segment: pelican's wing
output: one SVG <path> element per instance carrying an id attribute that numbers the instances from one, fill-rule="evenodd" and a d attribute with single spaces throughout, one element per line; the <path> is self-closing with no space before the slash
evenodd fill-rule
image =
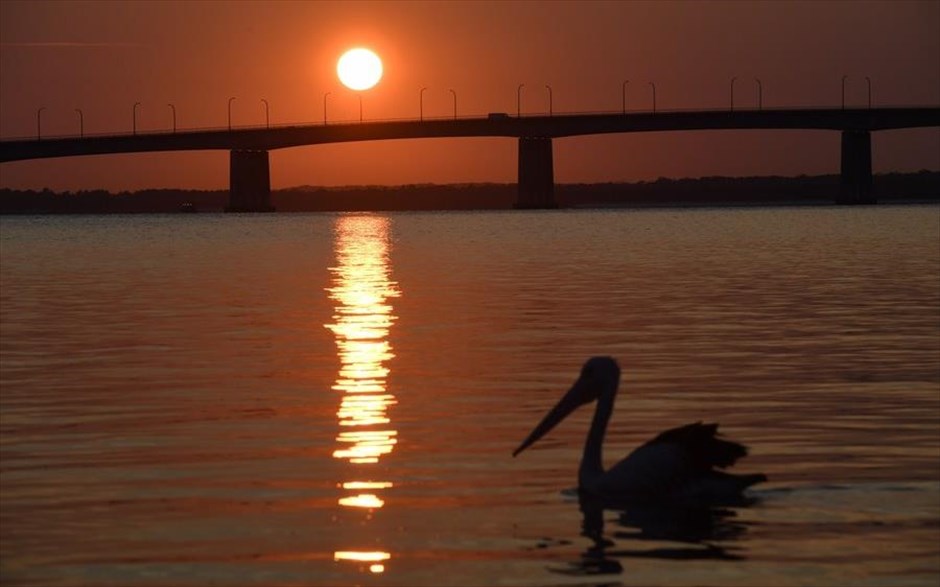
<path id="1" fill-rule="evenodd" d="M 624 459 L 606 471 L 589 490 L 602 495 L 620 498 L 709 500 L 738 495 L 747 487 L 767 478 L 762 474 L 734 475 L 715 470 L 730 466 L 748 453 L 742 444 L 718 438 L 718 424 L 703 424 L 699 422 L 666 431 L 635 450 Z"/>
<path id="2" fill-rule="evenodd" d="M 742 444 L 724 439 L 719 437 L 717 423 L 707 424 L 697 422 L 665 431 L 644 445 L 644 447 L 662 444 L 675 445 L 681 448 L 693 470 L 700 473 L 708 471 L 716 467 L 721 468 L 731 467 L 738 459 L 747 456 L 747 448 Z"/>

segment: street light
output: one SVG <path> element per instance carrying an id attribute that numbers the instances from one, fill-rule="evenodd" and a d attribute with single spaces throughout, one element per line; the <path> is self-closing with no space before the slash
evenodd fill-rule
<path id="1" fill-rule="evenodd" d="M 841 106 L 844 111 L 845 108 L 845 84 L 847 78 L 848 78 L 847 74 L 842 76 L 841 89 Z"/>
<path id="2" fill-rule="evenodd" d="M 40 107 L 37 111 L 37 140 L 41 140 L 41 112 L 47 108 L 44 107 Z"/>
<path id="3" fill-rule="evenodd" d="M 866 76 L 865 77 L 867 83 L 868 97 L 868 107 L 870 110 L 872 106 L 871 89 L 871 81 L 870 77 Z"/>
<path id="4" fill-rule="evenodd" d="M 423 95 L 424 91 L 428 88 L 422 87 L 419 92 L 419 120 L 423 121 Z"/>
<path id="5" fill-rule="evenodd" d="M 548 90 L 549 98 L 549 115 L 552 116 L 553 114 L 553 104 L 552 89 L 550 85 L 546 84 L 545 86 Z"/>
<path id="6" fill-rule="evenodd" d="M 83 114 L 81 109 L 76 108 L 74 112 L 78 113 L 80 125 L 80 137 L 84 137 L 83 126 Z"/>
<path id="7" fill-rule="evenodd" d="M 521 91 L 525 84 L 519 84 L 517 88 L 517 117 L 521 117 Z"/>
<path id="8" fill-rule="evenodd" d="M 262 98 L 261 101 L 264 104 L 265 112 L 266 128 L 269 128 L 270 124 L 269 123 L 269 104 L 267 100 Z"/>
<path id="9" fill-rule="evenodd" d="M 362 95 L 358 93 L 359 103 L 359 120 L 361 124 L 363 120 L 362 99 Z"/>
<path id="10" fill-rule="evenodd" d="M 232 103 L 236 98 L 231 96 L 228 100 L 228 130 L 231 131 L 231 107 Z"/>
<path id="11" fill-rule="evenodd" d="M 328 124 L 327 123 L 327 97 L 332 93 L 327 91 L 324 95 L 323 100 L 323 111 L 324 117 L 323 115 L 324 125 Z"/>
<path id="12" fill-rule="evenodd" d="M 626 86 L 628 85 L 629 81 L 630 80 L 625 80 L 622 84 L 622 105 L 623 111 L 622 109 L 623 114 L 626 114 Z"/>
<path id="13" fill-rule="evenodd" d="M 458 118 L 457 117 L 457 95 L 454 89 L 449 89 L 453 96 L 453 105 L 454 119 Z"/>
<path id="14" fill-rule="evenodd" d="M 655 85 L 652 81 L 648 82 L 652 89 L 652 112 L 656 114 L 656 89 Z"/>
<path id="15" fill-rule="evenodd" d="M 176 123 L 176 110 L 174 105 L 172 104 L 167 104 L 167 106 L 171 109 L 172 113 L 172 125 L 173 133 L 176 133 L 177 124 Z"/>
<path id="16" fill-rule="evenodd" d="M 136 115 L 137 109 L 140 105 L 139 101 L 134 103 L 133 110 L 133 111 L 132 134 L 136 135 Z"/>
<path id="17" fill-rule="evenodd" d="M 734 110 L 734 85 L 736 80 L 736 76 L 731 78 L 730 87 L 730 109 L 732 113 Z"/>
<path id="18" fill-rule="evenodd" d="M 755 78 L 758 88 L 758 109 L 762 111 L 762 83 L 760 79 L 759 78 Z"/>

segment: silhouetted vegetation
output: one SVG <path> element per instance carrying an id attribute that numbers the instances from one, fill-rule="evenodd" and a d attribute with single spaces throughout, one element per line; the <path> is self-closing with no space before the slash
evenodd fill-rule
<path id="1" fill-rule="evenodd" d="M 631 207 L 812 204 L 832 204 L 839 189 L 839 175 L 820 176 L 671 179 L 632 183 L 560 184 L 555 186 L 555 197 L 560 207 Z M 516 184 L 477 183 L 472 184 L 324 187 L 304 186 L 272 191 L 272 202 L 279 212 L 510 209 L 516 200 Z M 100 190 L 57 193 L 50 191 L 0 189 L 0 214 L 53 214 L 174 213 L 184 211 L 215 212 L 224 210 L 228 200 L 228 190 L 199 190 L 155 189 L 116 193 Z M 875 174 L 872 192 L 880 202 L 940 201 L 940 172 L 923 171 L 915 173 Z"/>

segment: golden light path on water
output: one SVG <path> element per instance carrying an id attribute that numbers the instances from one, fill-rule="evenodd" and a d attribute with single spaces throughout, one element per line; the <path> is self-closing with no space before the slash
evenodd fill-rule
<path id="1" fill-rule="evenodd" d="M 334 226 L 334 244 L 337 262 L 330 270 L 333 275 L 332 286 L 328 289 L 330 298 L 337 303 L 332 323 L 324 325 L 335 334 L 341 367 L 333 389 L 343 394 L 337 414 L 340 430 L 336 439 L 338 447 L 333 453 L 334 458 L 348 461 L 356 478 L 339 484 L 343 490 L 349 492 L 338 500 L 339 506 L 362 509 L 369 512 L 383 507 L 385 502 L 379 495 L 380 490 L 392 488 L 392 482 L 371 479 L 370 467 L 392 451 L 397 441 L 397 432 L 392 429 L 387 409 L 396 403 L 395 397 L 387 391 L 386 380 L 390 370 L 386 365 L 394 356 L 387 336 L 395 317 L 388 299 L 401 295 L 396 284 L 389 278 L 388 251 L 388 219 L 382 216 L 339 216 Z M 388 552 L 360 550 L 334 551 L 334 560 L 373 564 L 368 567 L 372 573 L 385 572 L 384 563 L 392 557 Z"/>

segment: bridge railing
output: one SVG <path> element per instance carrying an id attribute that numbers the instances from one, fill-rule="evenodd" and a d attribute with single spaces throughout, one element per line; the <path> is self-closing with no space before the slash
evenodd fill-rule
<path id="1" fill-rule="evenodd" d="M 843 108 L 839 106 L 765 107 L 706 108 L 700 109 L 658 108 L 654 111 L 650 108 L 582 111 L 524 112 L 519 115 L 509 112 L 476 113 L 462 116 L 434 116 L 369 119 L 343 119 L 285 123 L 200 127 L 179 127 L 175 129 L 153 129 L 144 131 L 56 134 L 42 135 L 40 139 L 35 135 L 24 135 L 0 138 L 0 142 L 31 141 L 91 138 L 167 136 L 176 134 L 217 133 L 315 127 L 391 123 L 488 120 L 491 114 L 499 114 L 514 119 L 577 116 L 647 115 L 684 113 L 691 114 L 719 113 L 723 112 L 727 114 L 792 111 L 831 111 L 862 112 L 871 110 L 896 109 L 937 108 L 937 105 L 883 105 L 874 107 L 861 107 Z"/>

